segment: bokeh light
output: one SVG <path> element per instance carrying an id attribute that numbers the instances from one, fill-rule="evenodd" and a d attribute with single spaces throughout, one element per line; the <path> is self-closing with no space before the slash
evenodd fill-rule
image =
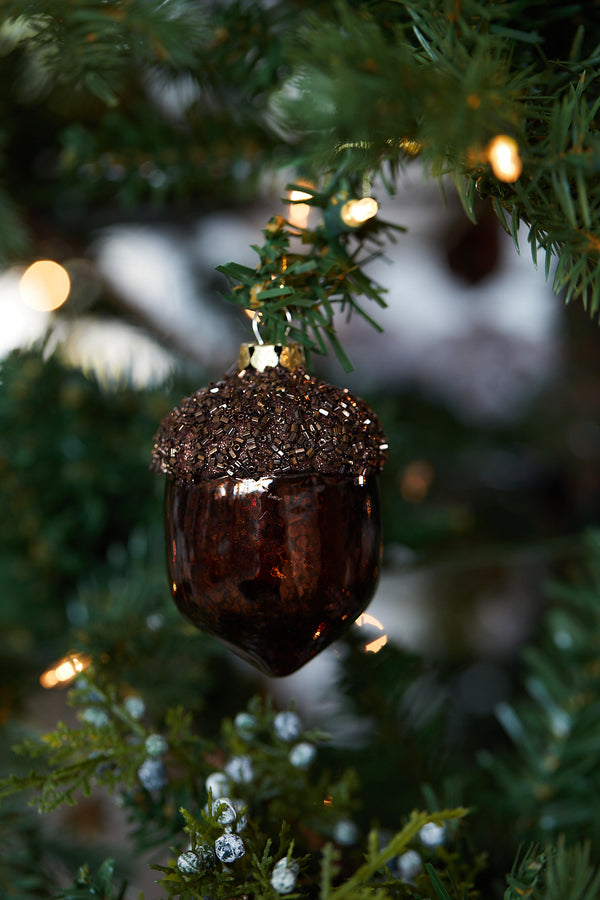
<path id="1" fill-rule="evenodd" d="M 369 197 L 365 197 L 361 199 L 353 199 L 346 202 L 341 209 L 341 218 L 345 225 L 352 228 L 358 227 L 376 215 L 379 209 L 377 201 L 373 198 Z"/>
<path id="2" fill-rule="evenodd" d="M 489 144 L 487 149 L 489 161 L 495 176 L 500 180 L 509 183 L 516 181 L 522 173 L 522 164 L 517 143 L 514 139 L 506 135 L 497 135 Z"/>
<path id="3" fill-rule="evenodd" d="M 49 689 L 59 686 L 65 686 L 69 684 L 92 663 L 90 658 L 76 652 L 73 652 L 66 655 L 44 671 L 40 677 L 40 683 L 44 688 Z"/>
<path id="4" fill-rule="evenodd" d="M 311 206 L 300 201 L 306 200 L 311 198 L 313 194 L 295 189 L 289 193 L 290 206 L 289 211 L 289 223 L 299 228 L 306 228 L 312 208 Z"/>
<path id="5" fill-rule="evenodd" d="M 20 279 L 19 288 L 21 297 L 24 303 L 34 310 L 48 312 L 58 309 L 66 300 L 69 295 L 71 284 L 69 275 L 64 267 L 51 260 L 39 260 L 27 268 Z"/>
<path id="6" fill-rule="evenodd" d="M 402 497 L 406 502 L 413 503 L 420 503 L 425 499 L 434 480 L 434 470 L 431 464 L 425 460 L 414 460 L 407 465 L 402 471 L 400 475 L 400 490 Z"/>

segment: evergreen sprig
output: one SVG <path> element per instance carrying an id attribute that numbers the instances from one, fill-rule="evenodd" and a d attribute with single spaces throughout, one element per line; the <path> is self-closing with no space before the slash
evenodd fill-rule
<path id="1" fill-rule="evenodd" d="M 467 813 L 465 809 L 434 811 L 412 811 L 402 829 L 381 847 L 377 832 L 373 831 L 367 839 L 366 861 L 348 875 L 346 860 L 342 877 L 342 848 L 331 843 L 324 844 L 316 860 L 310 853 L 295 861 L 298 867 L 298 888 L 285 893 L 290 899 L 307 894 L 314 896 L 317 886 L 320 900 L 385 900 L 407 896 L 402 878 L 392 878 L 386 868 L 387 864 L 414 843 L 420 830 L 432 821 L 438 824 L 457 822 Z M 235 894 L 251 893 L 262 900 L 277 900 L 280 895 L 270 881 L 275 860 L 285 858 L 292 860 L 295 848 L 289 828 L 284 825 L 278 837 L 278 850 L 274 853 L 271 838 L 254 829 L 251 815 L 249 827 L 242 832 L 246 850 L 245 855 L 232 865 L 217 868 L 209 864 L 196 873 L 182 872 L 175 859 L 169 866 L 153 866 L 163 873 L 162 884 L 170 896 L 188 900 L 207 894 L 220 900 Z M 183 810 L 191 851 L 211 846 L 219 832 L 218 822 L 208 814 L 199 821 Z M 431 865 L 434 874 L 432 880 L 439 884 L 443 883 L 437 870 Z M 426 897 L 414 886 L 412 897 Z M 426 890 L 428 878 L 424 878 L 420 886 Z M 441 875 L 444 880 L 448 877 L 441 865 Z"/>
<path id="2" fill-rule="evenodd" d="M 334 320 L 336 312 L 350 316 L 359 315 L 378 331 L 383 330 L 359 303 L 362 296 L 373 301 L 381 308 L 385 308 L 384 289 L 375 283 L 363 268 L 381 253 L 382 236 L 405 229 L 374 217 L 359 227 L 347 228 L 339 213 L 345 202 L 361 196 L 361 187 L 347 178 L 343 187 L 334 179 L 322 190 L 311 190 L 305 204 L 322 211 L 322 221 L 315 227 L 299 227 L 280 216 L 273 217 L 263 231 L 265 243 L 252 248 L 259 254 L 259 263 L 254 269 L 234 263 L 218 267 L 235 287 L 224 298 L 255 315 L 260 339 L 267 343 L 285 343 L 289 340 L 299 342 L 310 351 L 326 354 L 330 345 L 347 372 L 353 368 L 338 339 Z M 306 192 L 306 186 L 291 184 L 289 188 Z M 370 242 L 374 245 L 374 251 L 365 250 Z"/>
<path id="3" fill-rule="evenodd" d="M 180 711 L 170 712 L 164 734 L 158 734 L 143 722 L 143 708 L 91 676 L 87 671 L 71 694 L 71 701 L 80 711 L 80 726 L 60 725 L 40 741 L 29 740 L 21 744 L 19 750 L 37 762 L 29 775 L 0 782 L 0 797 L 32 789 L 39 809 L 46 812 L 77 800 L 77 792 L 88 793 L 98 785 L 109 789 L 127 809 L 131 820 L 144 834 L 144 845 L 166 839 L 167 810 L 185 797 L 185 804 L 170 823 L 169 835 L 184 844 L 184 833 L 192 853 L 209 851 L 223 834 L 240 833 L 246 851 L 235 865 L 207 866 L 194 874 L 179 865 L 178 860 L 158 869 L 164 873 L 163 884 L 169 895 L 189 900 L 207 892 L 218 900 L 247 892 L 267 900 L 277 900 L 278 892 L 271 881 L 275 859 L 292 858 L 301 870 L 299 890 L 319 882 L 323 900 L 361 900 L 374 894 L 382 900 L 397 897 L 401 880 L 390 878 L 388 865 L 416 841 L 422 828 L 431 823 L 449 825 L 465 816 L 464 808 L 410 813 L 403 828 L 382 846 L 375 831 L 366 839 L 367 853 L 361 865 L 350 842 L 360 846 L 360 837 L 335 839 L 337 823 L 346 821 L 356 803 L 354 779 L 351 772 L 334 775 L 307 761 L 294 761 L 292 750 L 299 744 L 310 747 L 324 738 L 319 732 L 303 731 L 296 712 L 278 713 L 271 704 L 254 699 L 243 713 L 224 723 L 221 741 L 211 742 L 193 733 L 190 719 Z M 112 884 L 112 864 L 108 861 L 94 878 L 85 866 L 79 873 L 72 889 L 61 894 L 64 900 L 78 900 L 82 891 L 112 898 L 116 889 Z M 236 802 L 235 824 L 220 816 Z M 225 783 L 235 800 L 225 799 L 215 785 Z M 446 879 L 444 864 L 439 860 L 441 876 Z M 343 861 L 344 879 L 339 878 Z"/>
<path id="4" fill-rule="evenodd" d="M 556 844 L 542 849 L 534 844 L 518 855 L 512 870 L 506 879 L 507 887 L 503 900 L 520 900 L 524 897 L 528 897 L 532 900 L 596 900 L 600 887 L 600 869 L 590 862 L 590 847 L 588 843 L 578 844 L 568 848 L 563 837 L 559 838 Z"/>
<path id="5" fill-rule="evenodd" d="M 149 3 L 145 0 L 131 0 L 127 3 L 105 3 L 100 0 L 81 0 L 75 6 L 67 0 L 50 0 L 42 6 L 34 0 L 7 0 L 1 9 L 5 17 L 4 41 L 16 47 L 22 46 L 27 54 L 24 76 L 29 95 L 47 91 L 51 82 L 84 88 L 109 107 L 118 103 L 118 97 L 137 66 L 161 65 L 166 69 L 183 69 L 191 66 L 207 41 L 207 18 L 201 7 L 189 0 L 172 0 L 167 4 Z"/>
<path id="6" fill-rule="evenodd" d="M 127 886 L 126 881 L 117 886 L 114 882 L 114 863 L 113 859 L 106 859 L 98 868 L 97 872 L 93 873 L 88 865 L 81 866 L 72 886 L 55 894 L 56 900 L 90 900 L 90 898 L 97 898 L 97 900 L 123 900 Z"/>
<path id="7" fill-rule="evenodd" d="M 318 774 L 294 763 L 289 757 L 291 746 L 274 731 L 275 711 L 270 704 L 251 703 L 247 714 L 252 720 L 251 734 L 234 728 L 230 722 L 224 722 L 222 743 L 206 739 L 193 730 L 191 716 L 178 707 L 167 711 L 162 733 L 129 712 L 131 694 L 120 695 L 114 686 L 92 676 L 89 669 L 70 693 L 70 702 L 77 708 L 80 724 L 72 727 L 60 722 L 55 730 L 38 739 L 27 739 L 16 747 L 18 753 L 36 761 L 35 768 L 23 776 L 12 775 L 0 782 L 0 799 L 26 790 L 33 793 L 32 802 L 43 812 L 49 812 L 64 804 L 76 804 L 79 791 L 88 796 L 97 785 L 105 788 L 126 807 L 137 824 L 139 838 L 147 844 L 151 825 L 153 841 L 163 840 L 166 835 L 176 833 L 183 825 L 177 810 L 184 804 L 188 809 L 202 809 L 209 791 L 203 787 L 207 777 L 232 757 L 250 761 L 252 774 L 247 781 L 236 782 L 236 776 L 221 775 L 233 789 L 242 789 L 256 820 L 269 829 L 282 820 L 291 802 L 308 827 L 330 833 L 339 816 L 349 815 L 355 804 L 355 778 L 351 770 L 335 776 L 323 768 Z M 305 731 L 297 735 L 309 743 L 322 739 L 320 732 Z M 144 768 L 148 760 L 162 771 L 145 774 Z"/>
<path id="8" fill-rule="evenodd" d="M 312 142 L 312 157 L 333 167 L 341 165 L 335 154 L 341 147 L 352 155 L 355 171 L 390 169 L 392 185 L 398 171 L 418 149 L 425 168 L 435 176 L 447 173 L 456 181 L 467 212 L 472 216 L 475 196 L 491 199 L 501 222 L 517 241 L 518 226 L 522 223 L 529 229 L 529 242 L 535 264 L 539 250 L 545 252 L 547 278 L 554 262 L 553 289 L 578 298 L 595 314 L 600 306 L 600 195 L 597 78 L 600 55 L 600 33 L 593 16 L 578 19 L 565 6 L 548 19 L 540 4 L 452 4 L 439 0 L 417 3 L 405 1 L 370 9 L 337 3 L 332 21 L 324 23 L 318 15 L 308 18 L 292 49 L 294 94 L 281 96 L 281 110 Z M 497 180 L 485 158 L 485 146 L 496 135 L 506 133 L 518 141 L 524 172 L 513 185 Z"/>
<path id="9" fill-rule="evenodd" d="M 18 121 L 28 97 L 41 97 L 39 133 L 48 133 L 46 155 L 55 159 L 49 178 L 23 177 L 21 134 L 7 131 L 12 187 L 3 204 L 14 227 L 0 229 L 0 253 L 23 252 L 22 202 L 31 210 L 54 210 L 56 195 L 84 230 L 88 208 L 104 208 L 115 199 L 131 207 L 149 199 L 164 203 L 248 198 L 256 189 L 259 173 L 275 163 L 335 176 L 349 171 L 357 177 L 380 175 L 393 191 L 400 171 L 418 150 L 426 170 L 435 176 L 446 173 L 456 181 L 470 215 L 476 195 L 490 199 L 500 219 L 516 238 L 520 223 L 527 228 L 534 262 L 542 251 L 555 289 L 580 300 L 595 314 L 600 305 L 600 191 L 596 81 L 600 56 L 600 34 L 594 12 L 564 3 L 513 2 L 383 0 L 377 3 L 291 4 L 281 0 L 267 7 L 242 1 L 204 6 L 181 0 L 156 5 L 140 0 L 130 2 L 7 0 L 2 6 L 2 73 L 6 84 L 17 86 L 1 101 L 6 122 Z M 524 172 L 514 184 L 497 180 L 484 157 L 487 142 L 501 132 L 517 139 Z M 332 325 L 319 319 L 313 307 L 299 308 L 300 332 L 322 352 Z M 169 110 L 159 99 L 161 85 L 178 94 L 182 74 L 187 80 L 188 97 Z M 329 262 L 346 276 L 347 261 L 340 258 L 337 234 L 327 236 Z M 348 280 L 349 290 L 365 293 L 365 285 Z"/>
<path id="10" fill-rule="evenodd" d="M 500 790 L 499 808 L 511 819 L 516 833 L 525 839 L 545 834 L 549 837 L 567 833 L 571 841 L 579 837 L 588 838 L 596 848 L 600 839 L 599 825 L 594 807 L 589 800 L 600 788 L 597 754 L 600 748 L 600 672 L 597 661 L 600 614 L 598 599 L 600 588 L 600 538 L 593 533 L 588 539 L 590 563 L 587 581 L 573 585 L 553 585 L 551 589 L 553 604 L 546 614 L 543 631 L 535 645 L 527 646 L 523 652 L 525 695 L 498 707 L 497 716 L 514 746 L 511 753 L 485 751 L 480 754 L 480 761 L 493 777 Z"/>

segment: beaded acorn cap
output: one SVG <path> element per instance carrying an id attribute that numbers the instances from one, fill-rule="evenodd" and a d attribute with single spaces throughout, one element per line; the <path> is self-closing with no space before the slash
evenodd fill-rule
<path id="1" fill-rule="evenodd" d="M 244 345 L 240 357 L 241 370 L 203 388 L 184 400 L 164 418 L 155 437 L 151 467 L 185 484 L 226 477 L 247 478 L 314 473 L 361 477 L 379 472 L 385 463 L 388 447 L 382 427 L 370 407 L 347 390 L 327 384 L 308 374 L 302 363 L 302 357 L 293 347 Z"/>

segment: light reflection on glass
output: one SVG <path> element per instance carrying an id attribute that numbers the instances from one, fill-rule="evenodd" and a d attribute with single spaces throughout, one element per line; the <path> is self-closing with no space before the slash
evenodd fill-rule
<path id="1" fill-rule="evenodd" d="M 360 627 L 368 626 L 372 626 L 381 631 L 384 631 L 384 626 L 379 619 L 369 613 L 364 612 L 358 617 L 354 624 Z M 388 636 L 384 634 L 379 637 L 367 643 L 363 648 L 364 652 L 377 653 L 388 643 Z"/>
<path id="2" fill-rule="evenodd" d="M 262 490 L 267 490 L 273 479 L 268 477 L 264 477 L 257 479 L 242 479 L 235 484 L 233 488 L 233 495 L 239 497 L 244 496 Z M 218 496 L 225 496 L 227 488 L 224 484 L 218 488 Z"/>

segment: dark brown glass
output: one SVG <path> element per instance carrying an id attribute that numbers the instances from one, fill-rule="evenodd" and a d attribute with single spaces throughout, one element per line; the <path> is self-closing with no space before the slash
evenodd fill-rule
<path id="1" fill-rule="evenodd" d="M 356 484 L 353 478 L 312 475 L 258 479 L 220 479 L 187 486 L 168 479 L 166 503 L 166 528 L 170 576 L 174 600 L 182 613 L 196 626 L 226 643 L 233 651 L 271 676 L 284 676 L 294 672 L 341 635 L 367 606 L 377 586 L 380 568 L 381 546 L 380 506 L 377 475 L 368 476 L 363 485 Z"/>

